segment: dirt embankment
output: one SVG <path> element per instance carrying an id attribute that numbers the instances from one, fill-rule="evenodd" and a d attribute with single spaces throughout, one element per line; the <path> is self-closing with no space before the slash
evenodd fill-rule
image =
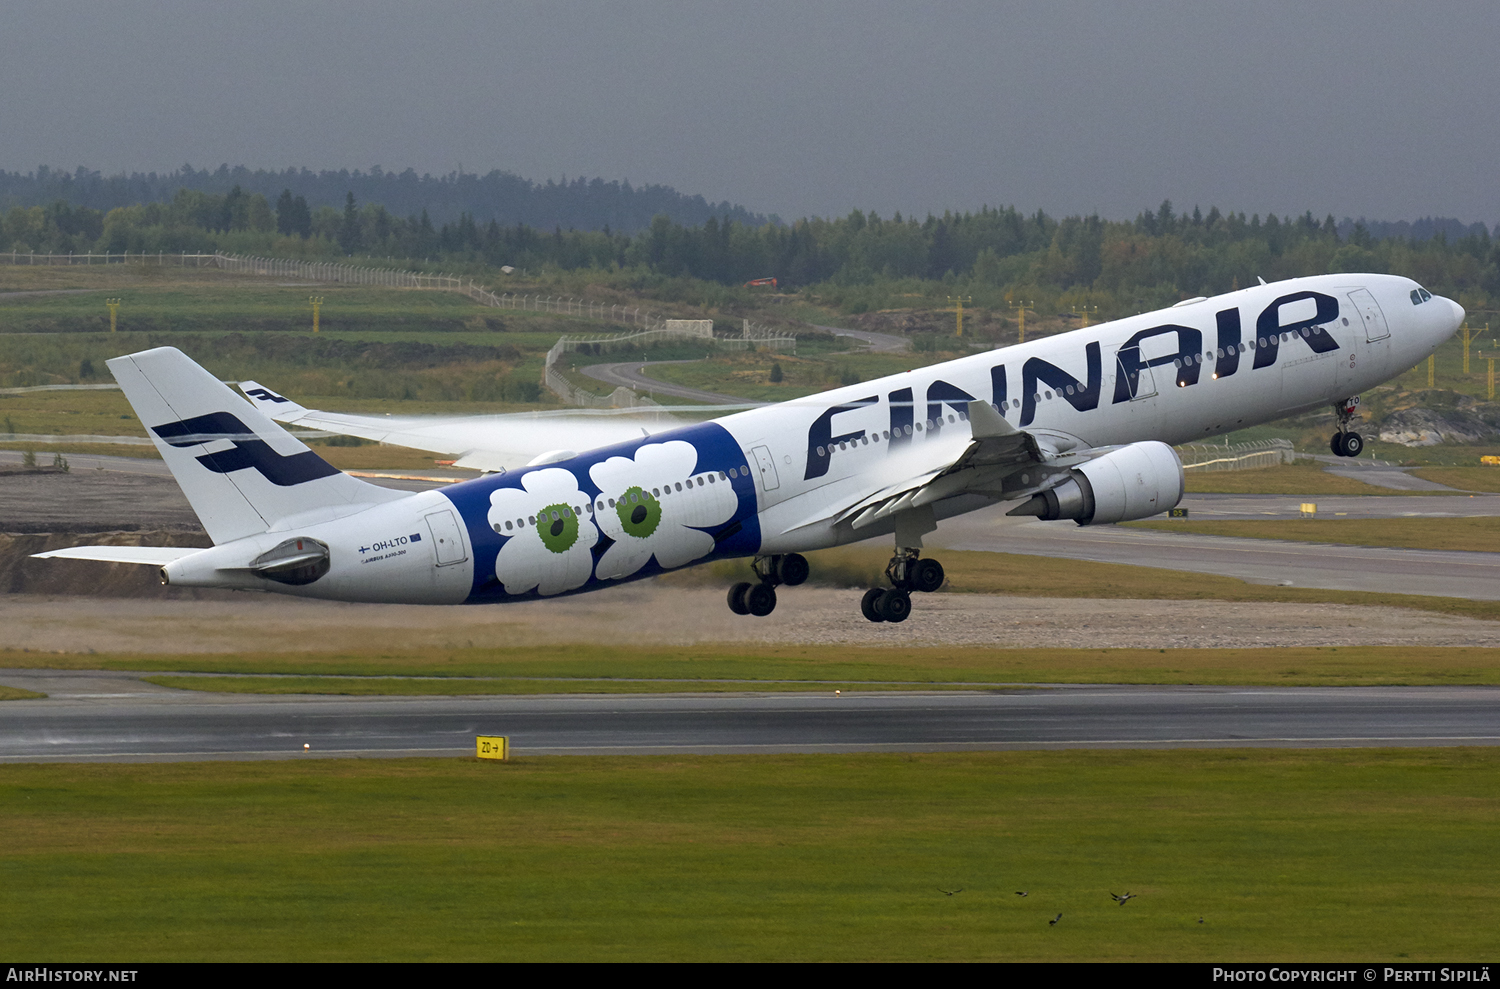
<path id="1" fill-rule="evenodd" d="M 211 544 L 206 535 L 174 531 L 149 530 L 129 532 L 118 531 L 87 533 L 0 533 L 0 594 L 54 595 L 171 600 L 199 600 L 225 597 L 232 592 L 162 587 L 158 575 L 158 567 L 76 560 L 39 560 L 30 558 L 32 554 L 81 545 L 138 546 L 180 546 L 207 547 Z"/>

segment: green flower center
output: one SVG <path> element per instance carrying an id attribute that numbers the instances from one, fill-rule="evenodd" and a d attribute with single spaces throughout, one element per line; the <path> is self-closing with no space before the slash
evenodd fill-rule
<path id="1" fill-rule="evenodd" d="M 576 543 L 579 537 L 578 519 L 568 506 L 561 504 L 549 505 L 537 514 L 537 530 L 545 547 L 553 553 L 564 553 Z"/>
<path id="2" fill-rule="evenodd" d="M 626 533 L 634 537 L 643 539 L 652 535 L 660 525 L 662 515 L 660 503 L 656 499 L 639 487 L 632 487 L 625 492 L 616 504 L 616 511 Z"/>

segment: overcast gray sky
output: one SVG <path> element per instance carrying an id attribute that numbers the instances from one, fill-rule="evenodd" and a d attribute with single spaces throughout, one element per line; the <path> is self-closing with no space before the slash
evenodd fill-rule
<path id="1" fill-rule="evenodd" d="M 116 172 L 239 164 L 264 167 L 508 170 L 533 179 L 583 175 L 662 184 L 783 216 L 972 210 L 985 203 L 1126 218 L 1169 197 L 1179 206 L 1396 219 L 1433 215 L 1500 221 L 1500 73 L 1495 64 L 1500 2 L 1115 2 L 973 3 L 740 0 L 736 2 L 395 2 L 112 0 L 106 3 L 7 0 L 0 8 L 0 169 L 29 171 L 39 164 Z"/>

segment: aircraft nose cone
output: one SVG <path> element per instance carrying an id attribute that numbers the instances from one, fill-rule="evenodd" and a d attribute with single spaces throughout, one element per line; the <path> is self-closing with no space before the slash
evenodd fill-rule
<path id="1" fill-rule="evenodd" d="M 1454 300 L 1447 300 L 1452 308 L 1454 315 L 1455 325 L 1461 325 L 1466 318 L 1466 310 Z"/>

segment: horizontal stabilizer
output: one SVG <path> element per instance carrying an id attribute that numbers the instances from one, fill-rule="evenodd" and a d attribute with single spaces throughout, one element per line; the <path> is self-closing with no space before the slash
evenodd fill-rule
<path id="1" fill-rule="evenodd" d="M 201 552 L 201 548 L 187 547 L 98 546 L 79 546 L 33 554 L 35 559 L 69 559 L 162 566 L 196 553 Z"/>

